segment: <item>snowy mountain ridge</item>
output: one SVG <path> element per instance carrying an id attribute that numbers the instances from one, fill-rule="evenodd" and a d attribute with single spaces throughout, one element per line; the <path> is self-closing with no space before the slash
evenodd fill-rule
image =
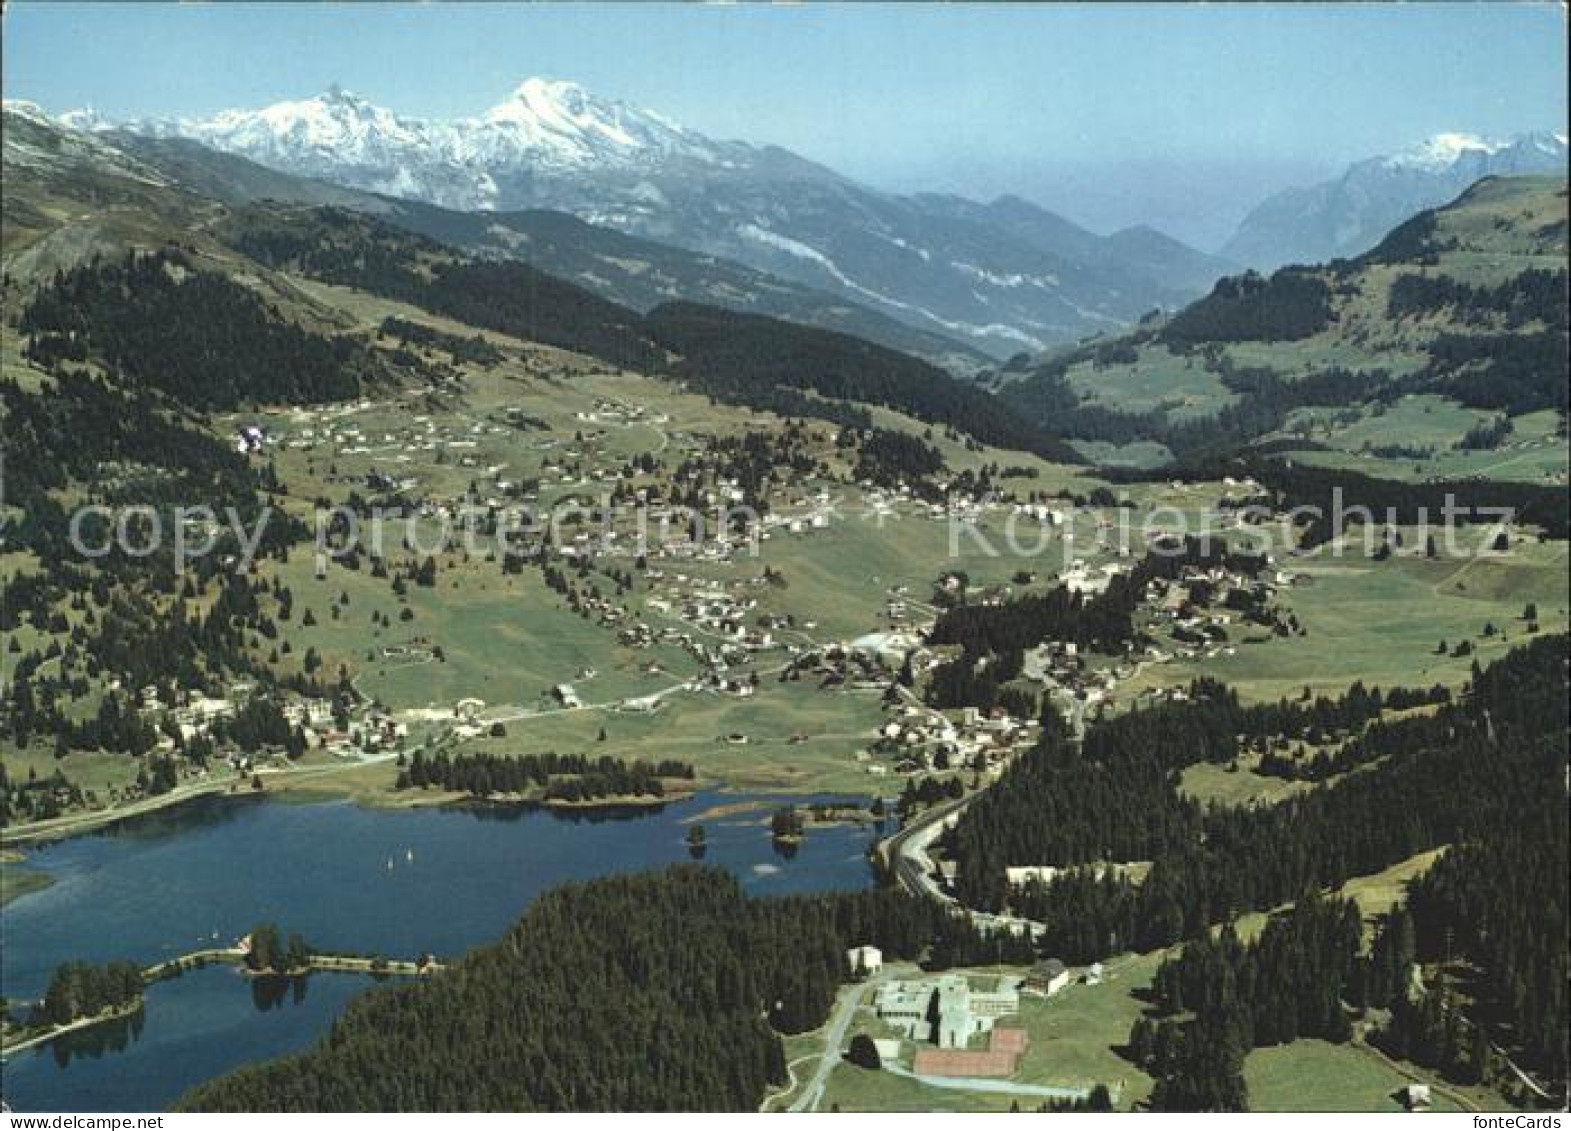
<path id="1" fill-rule="evenodd" d="M 1252 210 L 1220 254 L 1229 259 L 1265 270 L 1291 262 L 1305 263 L 1358 255 L 1374 246 L 1393 227 L 1421 211 L 1447 203 L 1483 177 L 1549 173 L 1566 175 L 1568 142 L 1564 134 L 1541 132 L 1500 139 L 1462 132 L 1442 132 L 1400 152 L 1355 162 L 1336 178 L 1312 186 L 1292 188 L 1271 197 Z"/>
<path id="2" fill-rule="evenodd" d="M 554 174 L 638 171 L 679 159 L 717 166 L 742 156 L 748 147 L 715 143 L 653 112 L 594 96 L 576 83 L 532 77 L 519 84 L 507 98 L 476 117 L 442 120 L 402 116 L 335 85 L 326 92 L 306 99 L 279 102 L 256 110 L 229 109 L 208 117 L 142 118 L 115 124 L 90 110 L 62 114 L 61 123 L 80 129 L 122 129 L 152 137 L 182 137 L 277 168 L 471 211 L 506 206 L 496 177 L 536 171 Z"/>

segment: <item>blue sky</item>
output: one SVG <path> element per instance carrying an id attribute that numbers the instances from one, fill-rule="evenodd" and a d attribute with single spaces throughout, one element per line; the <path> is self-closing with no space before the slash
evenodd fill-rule
<path id="1" fill-rule="evenodd" d="M 473 115 L 494 104 L 529 74 L 571 78 L 603 94 L 650 106 L 711 135 L 779 143 L 882 188 L 1027 195 L 1101 228 L 1146 219 L 1205 244 L 1264 193 L 1446 129 L 1496 133 L 1566 128 L 1565 16 L 1556 5 L 1528 4 L 1170 6 L 808 5 L 81 5 L 21 2 L 5 6 L 4 93 L 58 111 L 88 104 L 111 116 L 195 114 L 315 94 L 334 82 L 403 113 L 431 116 Z"/>

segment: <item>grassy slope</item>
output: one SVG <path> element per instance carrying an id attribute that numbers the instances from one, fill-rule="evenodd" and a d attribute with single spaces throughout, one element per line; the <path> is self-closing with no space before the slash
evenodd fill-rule
<path id="1" fill-rule="evenodd" d="M 1283 567 L 1311 577 L 1311 584 L 1282 588 L 1277 599 L 1309 630 L 1305 637 L 1281 638 L 1239 646 L 1235 655 L 1145 667 L 1126 690 L 1184 683 L 1203 671 L 1236 686 L 1246 698 L 1270 700 L 1299 693 L 1305 685 L 1325 693 L 1344 688 L 1355 679 L 1376 686 L 1427 686 L 1439 681 L 1456 687 L 1467 678 L 1473 658 L 1434 654 L 1439 641 L 1469 641 L 1482 664 L 1523 640 L 1524 629 L 1520 617 L 1527 601 L 1537 602 L 1542 632 L 1565 631 L 1568 606 L 1566 544 L 1529 540 L 1513 546 L 1508 556 L 1429 561 L 1421 556 L 1401 555 L 1380 563 L 1354 553 L 1339 560 L 1316 558 L 1285 563 Z M 1490 622 L 1504 634 L 1489 639 L 1481 634 Z"/>
<path id="2" fill-rule="evenodd" d="M 1567 445 L 1550 413 L 1520 418 L 1515 435 L 1497 452 L 1457 452 L 1451 447 L 1472 425 L 1493 416 L 1438 397 L 1423 397 L 1380 416 L 1354 406 L 1328 406 L 1298 410 L 1284 436 L 1307 428 L 1315 440 L 1331 445 L 1333 452 L 1300 451 L 1297 458 L 1397 478 L 1480 475 L 1501 479 L 1566 482 Z M 1454 321 L 1450 311 L 1397 324 L 1387 317 L 1387 301 L 1394 278 L 1419 270 L 1411 264 L 1366 264 L 1355 273 L 1352 287 L 1336 296 L 1337 319 L 1326 329 L 1303 340 L 1224 343 L 1217 353 L 1238 367 L 1269 369 L 1289 379 L 1334 367 L 1402 376 L 1423 367 L 1426 344 L 1441 332 L 1476 332 Z M 1438 240 L 1445 248 L 1436 265 L 1422 269 L 1477 285 L 1495 285 L 1527 269 L 1565 269 L 1565 181 L 1531 176 L 1477 185 L 1460 204 L 1439 212 Z M 1133 413 L 1162 411 L 1173 424 L 1213 414 L 1236 400 L 1202 355 L 1178 356 L 1158 341 L 1139 344 L 1135 361 L 1097 365 L 1087 359 L 1070 366 L 1066 375 L 1070 386 L 1086 404 Z M 1163 461 L 1161 446 L 1144 442 L 1132 445 L 1076 444 L 1086 456 L 1109 464 L 1151 466 Z M 1354 455 L 1369 443 L 1434 446 L 1434 457 L 1417 461 L 1376 459 Z M 1356 420 L 1327 428 L 1328 422 L 1350 407 Z M 1557 219 L 1562 226 L 1558 235 L 1546 231 Z"/>
<path id="3" fill-rule="evenodd" d="M 1107 978 L 1100 986 L 1072 985 L 1050 999 L 1025 998 L 1018 1020 L 1030 1031 L 1030 1046 L 1013 1080 L 1035 1084 L 1084 1084 L 1098 1082 L 1121 1089 L 1120 1111 L 1142 1104 L 1153 1082 L 1118 1053 L 1134 1022 L 1147 1006 L 1143 998 L 1163 955 L 1155 952 L 1143 955 L 1124 955 L 1107 962 Z M 1253 1111 L 1379 1111 L 1396 1110 L 1394 1095 L 1412 1079 L 1432 1081 L 1432 1075 L 1386 1060 L 1365 1046 L 1303 1039 L 1290 1045 L 1252 1050 L 1244 1067 Z M 834 1069 L 821 1111 L 835 1104 L 843 1111 L 1002 1111 L 1010 1109 L 1010 1096 L 935 1089 L 891 1074 L 868 1072 L 843 1063 Z M 1369 921 L 1389 910 L 1402 896 L 1407 882 L 1428 868 L 1440 853 L 1428 852 L 1342 886 L 1339 893 L 1356 901 Z M 1461 1096 L 1472 1110 L 1510 1110 L 1499 1096 L 1483 1088 L 1458 1089 L 1447 1086 L 1445 1092 Z M 870 1009 L 864 1006 L 851 1030 L 885 1035 Z M 1241 937 L 1254 937 L 1267 918 L 1255 913 L 1239 920 Z M 806 1056 L 818 1048 L 808 1036 L 788 1046 L 788 1057 Z M 1437 1091 L 1435 1111 L 1465 1110 L 1454 1099 Z M 1036 1100 L 1021 1096 L 1021 1109 L 1034 1111 Z"/>

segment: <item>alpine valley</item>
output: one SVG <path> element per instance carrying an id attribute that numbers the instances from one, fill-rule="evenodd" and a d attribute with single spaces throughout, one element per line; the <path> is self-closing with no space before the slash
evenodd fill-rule
<path id="1" fill-rule="evenodd" d="M 1155 306 L 1171 306 L 1200 294 L 1227 265 L 1149 230 L 1133 229 L 1102 238 L 1017 197 L 982 205 L 948 196 L 900 196 L 870 189 L 782 148 L 706 138 L 650 111 L 598 98 L 574 83 L 530 78 L 502 102 L 475 118 L 440 122 L 403 118 L 337 87 L 318 97 L 197 120 L 137 120 L 119 128 L 149 138 L 186 138 L 277 170 L 444 208 L 505 214 L 534 209 L 565 211 L 600 227 L 721 258 L 800 284 L 999 358 L 1131 322 Z M 65 115 L 67 124 L 110 130 L 113 124 L 86 112 Z M 519 238 L 515 231 L 488 234 L 502 248 Z"/>
<path id="2" fill-rule="evenodd" d="M 1567 1100 L 1568 243 L 1564 137 L 1449 135 L 1261 203 L 1218 256 L 1141 225 L 1099 235 L 1016 194 L 986 201 L 879 190 L 760 141 L 721 141 L 569 83 L 532 79 L 473 119 L 402 117 L 345 91 L 204 117 L 134 119 L 6 102 L 3 117 L 0 572 L 3 1099 L 15 1111 L 1563 1111 Z"/>

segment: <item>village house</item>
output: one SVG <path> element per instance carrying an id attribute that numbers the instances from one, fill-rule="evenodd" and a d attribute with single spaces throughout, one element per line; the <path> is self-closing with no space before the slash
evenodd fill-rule
<path id="1" fill-rule="evenodd" d="M 879 948 L 869 945 L 863 945 L 847 950 L 847 964 L 854 975 L 865 976 L 877 973 L 883 968 L 883 953 Z"/>
<path id="2" fill-rule="evenodd" d="M 1063 962 L 1057 959 L 1048 959 L 1037 964 L 1026 977 L 1023 984 L 1026 991 L 1051 997 L 1070 984 L 1071 974 Z"/>
<path id="3" fill-rule="evenodd" d="M 987 1048 L 981 1050 L 926 1048 L 919 1049 L 913 1058 L 912 1072 L 919 1077 L 952 1077 L 968 1079 L 990 1078 L 1001 1079 L 1013 1076 L 1029 1043 L 1027 1030 L 1014 1028 L 996 1028 L 988 1034 Z"/>

